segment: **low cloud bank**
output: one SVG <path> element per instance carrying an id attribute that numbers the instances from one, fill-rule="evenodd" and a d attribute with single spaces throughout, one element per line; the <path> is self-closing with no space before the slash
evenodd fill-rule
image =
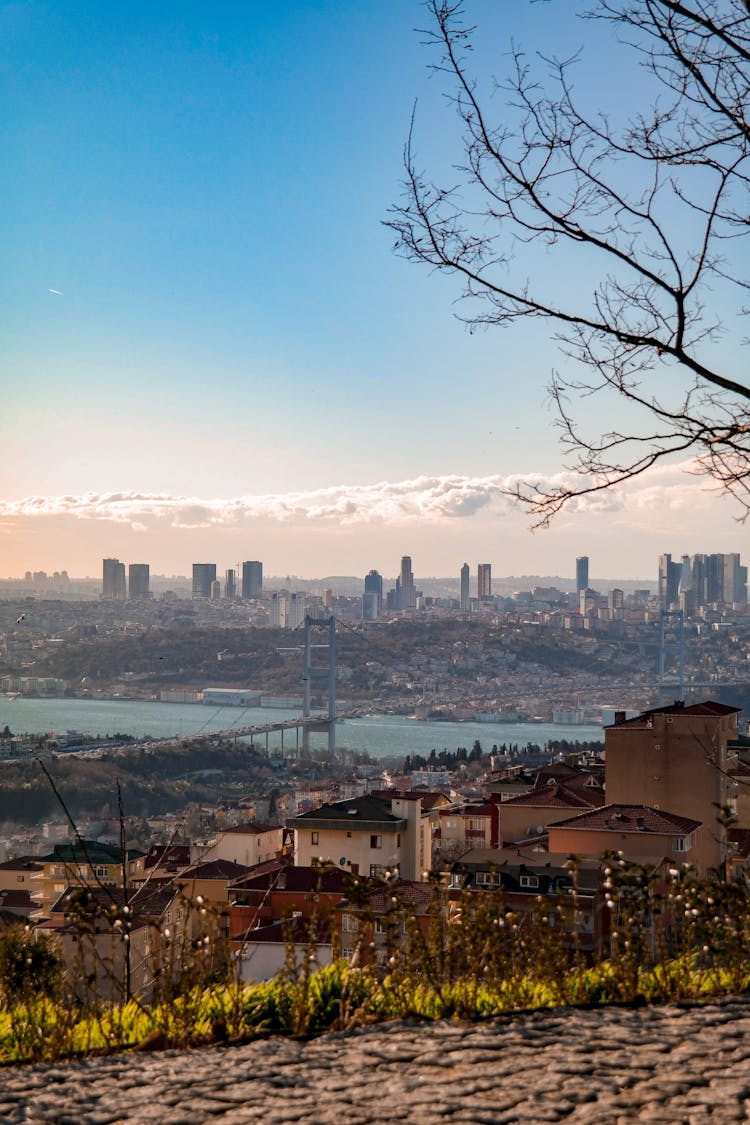
<path id="1" fill-rule="evenodd" d="M 398 482 L 384 481 L 367 485 L 339 485 L 321 489 L 273 494 L 250 494 L 238 497 L 205 499 L 159 493 L 114 492 L 56 496 L 33 496 L 13 501 L 0 501 L 0 519 L 11 520 L 60 517 L 129 524 L 134 530 L 144 530 L 156 522 L 187 529 L 217 526 L 234 527 L 257 523 L 302 524 L 334 522 L 339 525 L 400 524 L 468 519 L 481 512 L 499 515 L 520 511 L 509 492 L 520 483 L 532 484 L 544 489 L 572 483 L 580 485 L 581 479 L 567 472 L 549 476 L 539 474 L 473 477 L 456 475 L 424 476 Z M 686 462 L 658 469 L 620 489 L 580 497 L 569 504 L 567 512 L 640 514 L 664 507 L 672 511 L 704 509 L 716 503 L 717 492 L 694 475 L 695 463 Z"/>

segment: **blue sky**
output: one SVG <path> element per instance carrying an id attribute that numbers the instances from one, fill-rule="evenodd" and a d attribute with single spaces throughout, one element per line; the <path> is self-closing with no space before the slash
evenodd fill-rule
<path id="1" fill-rule="evenodd" d="M 270 572 L 310 575 L 378 568 L 394 574 L 400 554 L 410 552 L 422 573 L 452 573 L 467 558 L 490 559 L 499 573 L 571 573 L 576 553 L 600 554 L 600 573 L 648 575 L 659 551 L 742 549 L 730 507 L 691 501 L 673 477 L 650 499 L 564 517 L 550 532 L 531 536 L 524 518 L 497 499 L 498 481 L 518 472 L 554 473 L 562 465 L 544 389 L 558 354 L 538 324 L 471 334 L 455 318 L 456 286 L 396 257 L 383 220 L 399 194 L 402 149 L 415 99 L 417 149 L 425 164 L 450 162 L 455 129 L 417 28 L 427 22 L 423 5 L 411 0 L 314 0 L 55 4 L 18 1 L 0 5 L 0 99 L 9 110 L 0 124 L 0 321 L 5 451 L 0 516 L 0 573 L 66 567 L 73 574 L 96 573 L 103 554 L 152 563 L 154 570 L 185 573 L 195 558 L 215 559 L 221 568 L 243 558 L 263 557 Z M 580 76 L 584 92 L 594 92 L 618 72 L 599 30 L 573 20 L 568 1 L 476 0 L 467 10 L 480 29 L 475 48 L 478 68 L 501 72 L 512 39 L 529 50 L 565 54 L 584 43 L 592 66 Z M 634 545 L 625 571 L 621 565 L 623 534 Z"/>

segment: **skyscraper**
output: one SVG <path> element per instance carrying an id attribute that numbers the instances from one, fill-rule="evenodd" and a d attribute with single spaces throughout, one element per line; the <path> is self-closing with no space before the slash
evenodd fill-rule
<path id="1" fill-rule="evenodd" d="M 589 588 L 589 560 L 588 556 L 580 556 L 576 558 L 576 590 L 580 595 L 580 592 Z"/>
<path id="2" fill-rule="evenodd" d="M 116 558 L 103 559 L 102 597 L 108 599 L 125 600 L 127 595 L 126 586 L 125 565 Z"/>
<path id="3" fill-rule="evenodd" d="M 131 563 L 128 568 L 128 595 L 130 599 L 146 598 L 150 597 L 150 569 L 149 564 L 135 564 Z"/>
<path id="4" fill-rule="evenodd" d="M 469 566 L 468 562 L 465 562 L 461 568 L 461 608 L 465 613 L 469 608 Z"/>
<path id="5" fill-rule="evenodd" d="M 216 563 L 194 563 L 192 567 L 192 597 L 195 599 L 202 598 L 209 599 L 211 595 L 212 582 L 216 581 Z"/>
<path id="6" fill-rule="evenodd" d="M 377 620 L 381 613 L 383 593 L 383 582 L 382 577 L 377 570 L 373 569 L 365 576 L 364 583 L 363 606 L 363 620 Z"/>
<path id="7" fill-rule="evenodd" d="M 492 594 L 491 587 L 491 563 L 479 563 L 477 569 L 477 596 L 480 601 L 491 599 Z"/>
<path id="8" fill-rule="evenodd" d="M 681 564 L 672 561 L 671 554 L 667 553 L 659 556 L 658 583 L 658 600 L 662 610 L 669 610 L 672 606 L 677 604 L 679 599 L 679 586 L 682 569 Z"/>
<path id="9" fill-rule="evenodd" d="M 263 569 L 262 562 L 258 561 L 247 561 L 242 563 L 242 580 L 241 595 L 243 599 L 256 598 L 260 597 L 262 593 L 263 579 Z"/>
<path id="10" fill-rule="evenodd" d="M 224 597 L 229 600 L 235 600 L 237 591 L 236 588 L 236 573 L 235 569 L 229 569 L 225 572 Z"/>
<path id="11" fill-rule="evenodd" d="M 723 600 L 727 604 L 747 604 L 747 567 L 740 565 L 740 555 L 736 553 L 724 554 L 724 563 Z"/>
<path id="12" fill-rule="evenodd" d="M 415 609 L 416 605 L 416 594 L 410 556 L 403 556 L 401 562 L 400 578 L 397 582 L 397 608 L 401 610 Z"/>

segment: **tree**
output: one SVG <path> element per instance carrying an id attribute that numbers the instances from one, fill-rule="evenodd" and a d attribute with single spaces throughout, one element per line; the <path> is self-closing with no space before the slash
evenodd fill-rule
<path id="1" fill-rule="evenodd" d="M 739 501 L 743 517 L 750 513 L 750 377 L 726 357 L 726 335 L 738 333 L 750 284 L 746 240 L 750 230 L 749 169 L 750 145 L 750 3 L 743 0 L 596 0 L 587 20 L 609 21 L 636 68 L 632 90 L 647 85 L 649 103 L 618 124 L 606 112 L 580 106 L 573 79 L 578 58 L 537 60 L 547 72 L 545 88 L 521 50 L 512 51 L 508 76 L 498 84 L 506 99 L 491 98 L 469 66 L 473 29 L 463 22 L 463 2 L 429 0 L 428 43 L 441 54 L 433 68 L 450 79 L 450 99 L 461 123 L 462 153 L 447 187 L 429 178 L 416 165 L 414 115 L 405 150 L 405 193 L 388 218 L 399 254 L 461 279 L 469 325 L 503 325 L 526 317 L 548 322 L 568 361 L 564 372 L 553 372 L 550 388 L 570 478 L 552 487 L 522 481 L 512 491 L 543 525 L 563 507 L 636 477 L 677 454 Z M 594 277 L 589 298 L 579 299 L 546 271 L 534 270 L 542 246 L 549 260 Z M 617 428 L 593 434 L 580 409 L 583 397 L 606 397 Z"/>

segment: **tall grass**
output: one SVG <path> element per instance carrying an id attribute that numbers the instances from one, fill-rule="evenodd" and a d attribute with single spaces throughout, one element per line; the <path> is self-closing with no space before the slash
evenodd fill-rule
<path id="1" fill-rule="evenodd" d="M 399 895 L 398 883 L 388 885 L 387 908 L 375 917 L 370 903 L 372 884 L 354 884 L 346 909 L 358 918 L 358 936 L 353 954 L 320 968 L 315 938 L 321 918 L 311 917 L 303 950 L 289 937 L 284 967 L 274 980 L 247 984 L 239 978 L 240 959 L 226 939 L 226 914 L 186 899 L 183 927 L 153 926 L 139 956 L 132 945 L 126 969 L 143 983 L 130 999 L 123 988 L 123 944 L 134 939 L 117 913 L 79 918 L 75 956 L 64 964 L 54 943 L 20 926 L 0 935 L 0 1062 L 56 1059 L 94 1052 L 237 1041 L 268 1034 L 312 1035 L 394 1018 L 481 1020 L 511 1010 L 564 1005 L 698 1000 L 724 993 L 742 993 L 750 987 L 750 897 L 746 886 L 697 878 L 686 868 L 662 875 L 609 855 L 603 881 L 610 930 L 598 955 L 582 952 L 576 891 L 529 899 L 529 909 L 512 908 L 499 889 L 453 894 L 436 884 L 426 911 L 415 913 Z"/>

